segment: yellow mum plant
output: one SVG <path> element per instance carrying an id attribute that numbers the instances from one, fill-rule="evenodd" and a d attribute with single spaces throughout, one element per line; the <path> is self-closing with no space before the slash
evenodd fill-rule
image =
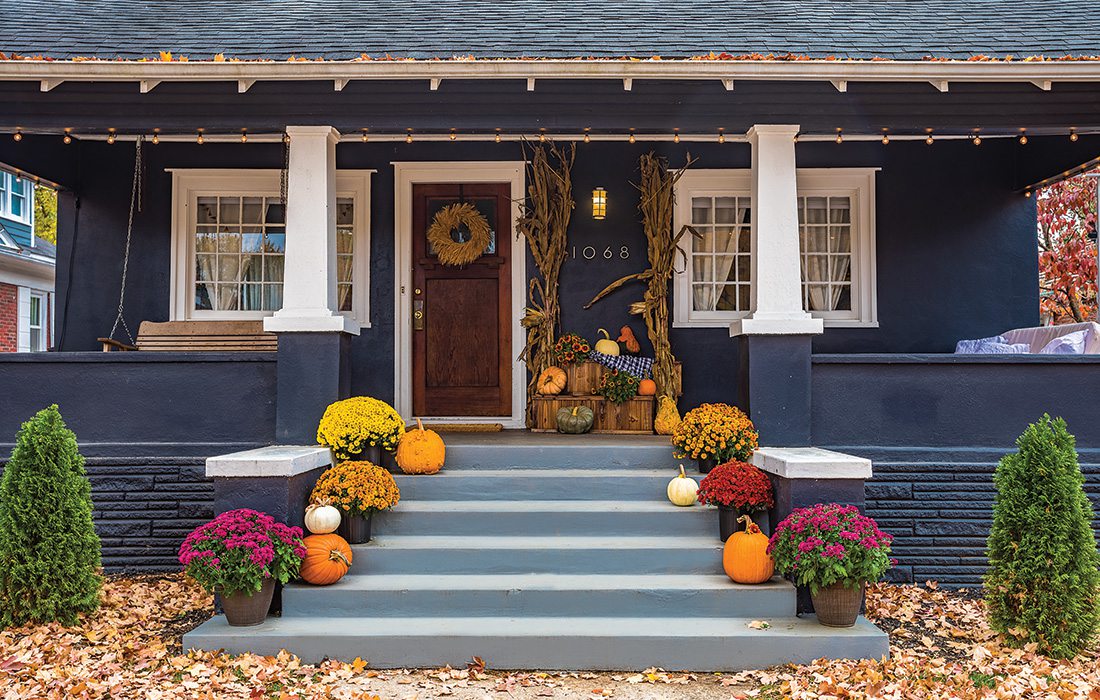
<path id="1" fill-rule="evenodd" d="M 310 498 L 311 502 L 327 500 L 334 506 L 351 515 L 367 516 L 370 512 L 391 508 L 400 501 L 400 492 L 391 474 L 386 470 L 369 462 L 361 461 L 347 461 L 326 470 L 317 481 Z"/>
<path id="2" fill-rule="evenodd" d="M 738 408 L 724 403 L 705 403 L 687 413 L 672 434 L 672 442 L 676 449 L 675 456 L 679 458 L 706 459 L 717 459 L 720 464 L 733 460 L 748 462 L 758 445 L 758 434 L 748 416 Z"/>
<path id="3" fill-rule="evenodd" d="M 355 397 L 335 402 L 328 406 L 318 426 L 317 442 L 331 448 L 337 460 L 354 459 L 367 448 L 378 446 L 389 452 L 394 452 L 405 431 L 405 425 L 399 414 L 386 402 L 370 397 Z"/>

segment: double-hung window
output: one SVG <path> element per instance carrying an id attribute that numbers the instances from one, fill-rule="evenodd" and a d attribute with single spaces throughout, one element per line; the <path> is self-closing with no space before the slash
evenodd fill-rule
<path id="1" fill-rule="evenodd" d="M 877 322 L 875 292 L 874 169 L 843 169 L 799 169 L 797 175 L 797 200 L 802 302 L 805 310 L 824 320 L 826 326 L 875 326 Z M 751 170 L 688 170 L 677 184 L 675 222 L 676 232 L 687 224 L 695 231 L 682 237 L 680 247 L 686 264 L 676 277 L 674 325 L 681 327 L 721 327 L 746 316 L 752 311 Z"/>
<path id="2" fill-rule="evenodd" d="M 212 320 L 253 319 L 268 316 L 282 307 L 284 274 L 286 265 L 286 240 L 296 234 L 287 228 L 285 207 L 280 192 L 280 172 L 265 170 L 174 170 L 172 318 L 178 320 Z M 339 311 L 357 319 L 361 325 L 368 326 L 369 250 L 369 171 L 339 171 L 336 180 L 336 298 Z"/>
<path id="3" fill-rule="evenodd" d="M 33 186 L 29 180 L 5 171 L 0 171 L 0 217 L 28 224 L 32 223 L 32 198 Z"/>
<path id="4" fill-rule="evenodd" d="M 40 352 L 46 350 L 46 319 L 48 315 L 47 302 L 47 296 L 42 293 L 32 291 L 29 295 L 28 323 L 29 341 L 29 352 Z"/>

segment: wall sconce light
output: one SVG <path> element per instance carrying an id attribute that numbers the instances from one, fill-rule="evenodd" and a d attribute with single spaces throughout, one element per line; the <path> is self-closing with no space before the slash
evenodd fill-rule
<path id="1" fill-rule="evenodd" d="M 606 213 L 606 198 L 607 194 L 605 188 L 598 187 L 593 190 L 592 197 L 592 210 L 593 218 L 597 220 L 604 220 Z"/>

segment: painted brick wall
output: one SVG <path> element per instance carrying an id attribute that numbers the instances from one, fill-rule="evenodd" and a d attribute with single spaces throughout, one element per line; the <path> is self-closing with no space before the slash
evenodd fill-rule
<path id="1" fill-rule="evenodd" d="M 176 555 L 183 538 L 195 527 L 213 517 L 213 483 L 204 476 L 204 459 L 191 457 L 125 458 L 100 458 L 86 459 L 86 468 L 91 482 L 95 524 L 101 540 L 104 567 L 109 571 L 161 571 L 179 568 Z"/>
<path id="2" fill-rule="evenodd" d="M 903 462 L 874 461 L 875 478 L 866 485 L 866 510 L 885 531 L 895 536 L 893 549 L 899 564 L 892 574 L 895 580 L 921 582 L 932 580 L 951 586 L 979 586 L 986 566 L 984 552 L 991 521 L 995 488 L 992 479 L 996 462 L 919 462 L 914 460 Z M 1087 492 L 1100 514 L 1100 463 L 1082 463 Z M 1100 538 L 1100 518 L 1096 518 L 1093 526 Z"/>
<path id="3" fill-rule="evenodd" d="M 18 301 L 17 286 L 0 282 L 0 352 L 15 352 L 17 348 L 18 328 Z"/>

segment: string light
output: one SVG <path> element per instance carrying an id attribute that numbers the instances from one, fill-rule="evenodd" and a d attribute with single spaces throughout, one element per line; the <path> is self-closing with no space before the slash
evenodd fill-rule
<path id="1" fill-rule="evenodd" d="M 21 141 L 23 137 L 21 130 L 17 129 L 15 133 L 13 135 L 13 140 L 17 142 Z"/>
<path id="2" fill-rule="evenodd" d="M 1029 198 L 1033 195 L 1032 194 L 1030 190 L 1026 190 L 1023 195 L 1027 198 Z"/>
<path id="3" fill-rule="evenodd" d="M 362 128 L 361 140 L 363 143 L 367 143 L 369 141 L 368 130 L 369 129 L 364 128 L 363 130 Z"/>
<path id="4" fill-rule="evenodd" d="M 497 143 L 501 143 L 501 136 L 500 129 L 497 129 L 495 135 L 494 141 Z"/>
<path id="5" fill-rule="evenodd" d="M 116 139 L 115 130 L 112 128 L 108 130 L 109 132 L 106 140 L 108 144 L 114 144 Z"/>
<path id="6" fill-rule="evenodd" d="M 1078 142 L 1079 136 L 1076 132 L 1074 128 L 1071 127 L 1070 130 L 1069 138 L 1071 142 Z"/>
<path id="7" fill-rule="evenodd" d="M 545 142 L 546 138 L 545 131 L 545 129 L 540 129 L 539 137 L 539 141 L 541 142 Z"/>
<path id="8" fill-rule="evenodd" d="M 583 141 L 585 143 L 590 143 L 590 138 L 589 129 L 585 128 L 584 132 Z"/>
<path id="9" fill-rule="evenodd" d="M 64 130 L 63 143 L 67 145 L 72 144 L 71 130 L 70 128 L 65 128 Z"/>
<path id="10" fill-rule="evenodd" d="M 674 130 L 674 133 L 673 142 L 678 144 L 680 141 L 680 136 L 678 132 L 678 130 Z"/>
<path id="11" fill-rule="evenodd" d="M 241 132 L 241 137 L 240 139 L 241 143 L 246 143 L 248 138 L 247 135 L 247 129 L 242 129 Z"/>
<path id="12" fill-rule="evenodd" d="M 281 141 L 285 144 L 289 144 L 291 140 L 290 134 L 284 131 Z"/>
<path id="13" fill-rule="evenodd" d="M 1028 142 L 1028 138 L 1025 130 L 1021 130 L 1021 133 L 1018 139 L 1019 145 L 1026 145 Z"/>
<path id="14" fill-rule="evenodd" d="M 724 133 L 720 128 L 718 137 L 718 141 L 721 145 L 725 143 L 725 137 Z"/>
<path id="15" fill-rule="evenodd" d="M 636 142 L 635 135 L 632 128 L 629 135 L 628 141 L 630 144 L 634 144 Z"/>
<path id="16" fill-rule="evenodd" d="M 152 138 L 152 144 L 156 145 L 159 144 L 159 128 L 154 128 L 154 132 Z"/>
<path id="17" fill-rule="evenodd" d="M 976 134 L 972 137 L 973 143 L 976 146 L 980 146 L 982 142 L 981 136 Z"/>
<path id="18" fill-rule="evenodd" d="M 925 142 L 927 145 L 931 145 L 934 143 L 934 139 L 932 134 L 930 130 L 926 137 Z"/>
<path id="19" fill-rule="evenodd" d="M 449 137 L 451 141 L 455 141 L 457 138 L 457 134 L 456 132 L 453 128 L 450 132 Z"/>
<path id="20" fill-rule="evenodd" d="M 883 145 L 888 145 L 890 141 L 889 136 L 888 134 L 884 132 L 881 141 Z"/>
<path id="21" fill-rule="evenodd" d="M 843 137 L 842 130 L 838 128 L 837 131 L 837 135 L 835 140 L 837 144 L 841 144 L 843 141 Z"/>
<path id="22" fill-rule="evenodd" d="M 407 132 L 405 141 L 407 144 L 411 144 L 413 142 L 412 129 L 408 129 Z"/>
<path id="23" fill-rule="evenodd" d="M 197 134 L 196 143 L 202 145 L 204 142 L 203 128 L 202 130 L 201 128 L 197 130 Z"/>
<path id="24" fill-rule="evenodd" d="M 796 133 L 793 137 L 793 142 L 797 144 L 799 141 L 799 134 Z"/>

